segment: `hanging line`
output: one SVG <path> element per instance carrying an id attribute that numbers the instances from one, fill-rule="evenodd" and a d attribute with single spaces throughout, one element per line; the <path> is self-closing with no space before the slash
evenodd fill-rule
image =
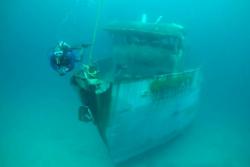
<path id="1" fill-rule="evenodd" d="M 99 0 L 97 12 L 96 10 L 96 20 L 93 34 L 92 39 L 91 45 L 90 48 L 88 60 L 90 65 L 92 65 L 93 61 L 93 54 L 94 48 L 96 41 L 96 37 L 99 24 L 100 20 L 100 17 L 103 6 L 103 0 Z"/>

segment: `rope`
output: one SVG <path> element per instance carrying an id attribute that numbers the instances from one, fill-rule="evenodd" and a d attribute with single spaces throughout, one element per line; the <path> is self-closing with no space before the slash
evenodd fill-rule
<path id="1" fill-rule="evenodd" d="M 100 0 L 98 4 L 99 4 L 98 7 L 96 15 L 96 20 L 93 34 L 92 39 L 92 41 L 89 54 L 89 64 L 91 65 L 93 61 L 93 52 L 96 41 L 96 36 L 99 24 L 100 19 L 100 15 L 103 7 L 103 0 Z"/>

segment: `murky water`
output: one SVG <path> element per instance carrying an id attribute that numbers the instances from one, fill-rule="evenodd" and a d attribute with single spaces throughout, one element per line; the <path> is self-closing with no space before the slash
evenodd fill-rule
<path id="1" fill-rule="evenodd" d="M 49 66 L 48 53 L 58 40 L 64 40 L 74 44 L 91 41 L 95 20 L 96 9 L 99 1 L 75 1 L 67 0 L 59 1 L 18 0 L 11 2 L 3 1 L 1 7 L 1 35 L 0 42 L 1 54 L 0 79 L 0 166 L 5 167 L 28 166 L 32 167 L 41 166 L 69 166 L 110 167 L 114 166 L 106 148 L 94 124 L 79 122 L 78 117 L 78 108 L 81 104 L 78 94 L 70 84 L 70 74 L 64 77 L 58 76 Z M 250 167 L 250 106 L 249 102 L 250 96 L 250 74 L 249 57 L 250 53 L 248 44 L 250 39 L 249 2 L 245 1 L 223 0 L 202 1 L 194 0 L 187 1 L 181 0 L 168 2 L 163 0 L 147 1 L 122 1 L 105 0 L 100 22 L 100 28 L 109 22 L 115 20 L 138 20 L 143 13 L 148 13 L 148 20 L 156 20 L 158 16 L 163 16 L 162 21 L 181 23 L 186 29 L 185 49 L 187 66 L 200 66 L 203 74 L 202 90 L 200 100 L 199 112 L 191 125 L 179 136 L 169 143 L 146 154 L 118 166 L 145 167 L 181 167 L 185 166 L 196 167 L 202 166 L 215 167 L 229 166 L 234 167 Z M 100 29 L 97 35 L 97 40 L 94 54 L 96 58 L 105 57 L 110 48 L 109 40 L 105 32 Z"/>

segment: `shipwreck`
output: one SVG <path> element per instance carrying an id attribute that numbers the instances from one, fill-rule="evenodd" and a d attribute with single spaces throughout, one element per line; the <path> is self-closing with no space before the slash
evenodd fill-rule
<path id="1" fill-rule="evenodd" d="M 176 24 L 137 22 L 114 22 L 106 26 L 104 30 L 108 33 L 112 43 L 112 50 L 109 57 L 90 65 L 83 65 L 81 69 L 74 74 L 72 79 L 74 84 L 79 88 L 79 92 L 83 103 L 79 110 L 79 118 L 82 120 L 92 120 L 96 125 L 100 133 L 102 138 L 109 150 L 111 156 L 115 163 L 119 163 L 139 155 L 165 143 L 172 139 L 182 132 L 192 121 L 196 114 L 199 97 L 200 87 L 200 69 L 196 68 L 190 69 L 184 69 L 182 59 L 185 55 L 184 50 L 184 28 L 180 25 Z"/>

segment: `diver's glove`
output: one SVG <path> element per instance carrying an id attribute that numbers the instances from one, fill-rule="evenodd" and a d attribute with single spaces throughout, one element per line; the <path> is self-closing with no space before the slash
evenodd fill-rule
<path id="1" fill-rule="evenodd" d="M 83 48 L 87 48 L 91 46 L 91 44 L 81 44 L 82 49 Z"/>

